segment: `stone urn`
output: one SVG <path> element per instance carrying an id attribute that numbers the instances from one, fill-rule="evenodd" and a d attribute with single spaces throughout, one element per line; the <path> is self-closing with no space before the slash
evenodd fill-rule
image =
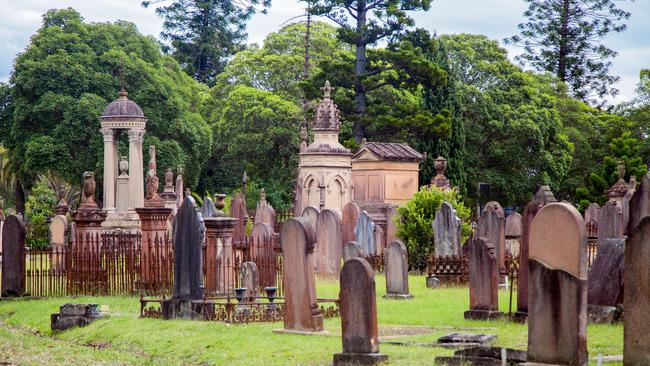
<path id="1" fill-rule="evenodd" d="M 267 298 L 271 303 L 275 300 L 277 291 L 277 287 L 265 287 L 264 290 L 266 292 Z"/>
<path id="2" fill-rule="evenodd" d="M 119 169 L 120 175 L 128 175 L 129 165 L 129 163 L 126 156 L 121 156 L 121 159 L 119 163 Z"/>
<path id="3" fill-rule="evenodd" d="M 238 288 L 234 289 L 235 295 L 236 300 L 241 303 L 243 300 L 245 293 L 247 289 L 243 287 L 242 288 Z"/>
<path id="4" fill-rule="evenodd" d="M 443 174 L 446 169 L 447 165 L 447 160 L 441 156 L 439 156 L 439 157 L 435 159 L 434 167 L 436 171 L 437 174 Z"/>

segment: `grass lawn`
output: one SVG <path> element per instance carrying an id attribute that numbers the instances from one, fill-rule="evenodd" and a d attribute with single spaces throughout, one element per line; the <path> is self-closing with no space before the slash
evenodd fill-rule
<path id="1" fill-rule="evenodd" d="M 0 361 L 24 365 L 302 365 L 330 365 L 333 354 L 342 350 L 340 337 L 288 335 L 271 333 L 273 329 L 282 328 L 282 323 L 265 323 L 245 325 L 229 325 L 224 323 L 139 319 L 139 300 L 131 297 L 81 297 L 0 302 Z M 465 321 L 462 314 L 468 307 L 468 288 L 426 289 L 424 276 L 410 276 L 411 293 L 416 297 L 411 301 L 386 300 L 381 297 L 385 292 L 384 276 L 377 276 L 377 300 L 380 331 L 405 325 L 432 327 L 431 333 L 389 339 L 413 344 L 409 346 L 382 344 L 380 350 L 389 356 L 389 365 L 432 365 L 435 356 L 452 354 L 454 352 L 440 348 L 424 347 L 415 344 L 433 343 L 438 337 L 455 331 L 491 333 L 499 335 L 495 345 L 521 349 L 525 349 L 527 344 L 527 327 L 523 325 L 502 321 Z M 110 318 L 97 321 L 88 326 L 57 334 L 50 333 L 50 314 L 57 311 L 59 306 L 66 302 L 97 303 L 110 306 Z M 606 355 L 621 355 L 623 350 L 623 325 L 590 325 L 588 329 L 588 346 L 591 359 L 599 353 Z M 338 296 L 338 283 L 334 281 L 318 281 L 318 298 L 332 298 Z M 333 334 L 340 333 L 340 318 L 325 320 L 325 328 Z M 500 291 L 501 311 L 508 311 L 508 293 Z"/>

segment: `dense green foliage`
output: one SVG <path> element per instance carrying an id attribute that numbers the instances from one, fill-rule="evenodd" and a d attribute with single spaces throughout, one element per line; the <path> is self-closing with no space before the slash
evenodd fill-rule
<path id="1" fill-rule="evenodd" d="M 397 229 L 397 236 L 403 240 L 407 247 L 409 264 L 411 269 L 423 271 L 427 264 L 427 258 L 433 251 L 433 242 L 434 234 L 432 224 L 436 214 L 443 202 L 448 202 L 453 206 L 462 222 L 461 230 L 463 243 L 472 230 L 469 223 L 470 209 L 463 204 L 461 195 L 457 192 L 452 190 L 441 190 L 435 187 L 423 186 L 407 203 L 398 208 L 398 215 L 396 219 Z"/>
<path id="2" fill-rule="evenodd" d="M 530 4 L 524 15 L 528 18 L 527 22 L 519 24 L 520 34 L 505 40 L 524 47 L 525 52 L 517 58 L 541 71 L 550 72 L 569 85 L 571 94 L 580 99 L 590 101 L 619 93 L 612 85 L 620 78 L 609 74 L 611 59 L 617 55 L 615 51 L 602 44 L 601 40 L 611 33 L 625 31 L 626 25 L 622 22 L 629 18 L 631 14 L 617 7 L 616 0 L 525 0 Z"/>
<path id="3" fill-rule="evenodd" d="M 26 202 L 25 219 L 28 229 L 26 235 L 27 246 L 33 248 L 46 248 L 49 244 L 49 220 L 54 214 L 53 208 L 57 203 L 57 196 L 55 191 L 50 187 L 49 180 L 44 176 L 40 176 L 30 193 Z"/>

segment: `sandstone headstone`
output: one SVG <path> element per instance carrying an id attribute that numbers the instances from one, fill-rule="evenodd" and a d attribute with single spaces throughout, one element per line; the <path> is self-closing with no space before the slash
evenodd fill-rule
<path id="1" fill-rule="evenodd" d="M 273 238 L 274 234 L 271 226 L 265 223 L 256 223 L 252 229 L 250 239 L 250 251 L 252 260 L 258 265 L 260 287 L 272 287 L 276 286 L 276 262 L 275 257 L 276 255 L 273 243 Z"/>
<path id="2" fill-rule="evenodd" d="M 643 218 L 650 215 L 650 174 L 645 174 L 642 178 L 639 186 L 629 203 L 629 211 L 628 228 L 627 232 L 631 234 L 640 223 Z"/>
<path id="3" fill-rule="evenodd" d="M 248 220 L 248 216 L 246 206 L 245 196 L 241 193 L 235 193 L 231 202 L 231 217 L 238 219 L 233 236 L 233 243 L 240 243 L 246 241 L 246 227 Z"/>
<path id="4" fill-rule="evenodd" d="M 301 217 L 305 218 L 311 225 L 316 232 L 317 228 L 317 221 L 320 210 L 312 206 L 309 206 L 304 209 L 302 214 Z"/>
<path id="5" fill-rule="evenodd" d="M 452 256 L 458 256 L 461 252 L 461 221 L 458 217 L 456 211 L 451 204 L 447 202 L 443 202 L 440 208 L 437 212 L 434 220 L 432 224 L 434 233 L 434 254 L 439 257 Z"/>
<path id="6" fill-rule="evenodd" d="M 354 202 L 349 202 L 343 207 L 342 216 L 342 241 L 345 243 L 356 240 L 355 229 L 359 216 L 361 212 L 359 205 Z"/>
<path id="7" fill-rule="evenodd" d="M 604 239 L 615 238 L 622 238 L 624 230 L 623 221 L 623 214 L 621 206 L 616 201 L 610 200 L 601 208 L 599 216 L 598 227 L 598 242 L 600 242 Z"/>
<path id="8" fill-rule="evenodd" d="M 522 231 L 522 215 L 516 212 L 513 212 L 506 217 L 506 231 L 505 235 L 506 239 L 506 253 L 511 255 L 513 257 L 518 257 L 520 250 L 520 243 Z"/>
<path id="9" fill-rule="evenodd" d="M 284 260 L 283 277 L 285 296 L 285 307 L 284 328 L 288 330 L 309 331 L 323 331 L 323 316 L 316 302 L 316 293 L 313 255 L 316 243 L 315 232 L 311 224 L 304 217 L 289 219 L 281 228 L 280 239 Z"/>
<path id="10" fill-rule="evenodd" d="M 4 223 L 2 231 L 3 242 L 2 263 L 2 279 L 1 296 L 5 297 L 22 296 L 25 292 L 25 278 L 26 274 L 25 270 L 25 225 L 22 219 L 18 216 L 12 214 L 7 217 Z"/>
<path id="11" fill-rule="evenodd" d="M 212 217 L 217 211 L 213 199 L 208 196 L 207 195 L 204 199 L 203 204 L 201 208 L 201 213 L 203 218 L 205 218 Z"/>
<path id="12" fill-rule="evenodd" d="M 362 211 L 358 219 L 357 224 L 355 228 L 355 234 L 357 241 L 361 246 L 365 257 L 376 254 L 377 251 L 375 231 L 375 224 L 373 220 L 370 216 L 366 211 Z"/>
<path id="13" fill-rule="evenodd" d="M 274 209 L 266 200 L 266 194 L 263 189 L 260 193 L 260 200 L 258 203 L 255 213 L 254 222 L 257 223 L 265 223 L 273 227 L 275 223 L 276 217 L 276 213 Z"/>
<path id="14" fill-rule="evenodd" d="M 624 301 L 624 365 L 628 366 L 637 365 L 650 365 L 650 308 L 650 273 L 648 263 L 650 263 L 650 217 L 646 216 L 639 221 L 639 217 L 643 214 L 648 214 L 648 208 L 639 204 L 649 202 L 647 175 L 642 180 L 641 186 L 632 201 L 636 201 L 636 205 L 631 205 L 630 218 L 630 228 L 635 221 L 639 223 L 630 233 L 625 246 Z M 636 197 L 642 195 L 646 197 Z"/>
<path id="15" fill-rule="evenodd" d="M 408 256 L 406 246 L 400 241 L 392 241 L 387 246 L 385 256 L 386 290 L 386 297 L 396 299 L 409 299 L 414 297 L 409 294 L 408 273 Z"/>
<path id="16" fill-rule="evenodd" d="M 317 257 L 317 271 L 320 276 L 338 278 L 341 264 L 342 252 L 341 225 L 341 217 L 338 212 L 328 209 L 324 209 L 318 214 L 317 223 L 317 247 L 316 251 Z"/>
<path id="17" fill-rule="evenodd" d="M 616 239 L 605 239 L 598 244 L 598 251 L 595 259 L 589 271 L 588 278 L 588 293 L 589 315 L 590 321 L 594 321 L 598 320 L 608 322 L 615 320 L 618 316 L 617 306 L 622 305 L 623 301 L 624 254 L 625 252 L 625 240 L 621 238 Z M 615 317 L 613 319 L 599 314 L 610 314 Z"/>
<path id="18" fill-rule="evenodd" d="M 58 270 L 64 269 L 65 265 L 65 261 L 64 252 L 67 244 L 68 232 L 68 225 L 66 217 L 62 215 L 56 215 L 52 220 L 49 227 L 49 231 L 50 245 L 52 249 L 51 264 L 53 269 Z"/>
<path id="19" fill-rule="evenodd" d="M 478 233 L 479 237 L 484 238 L 494 245 L 494 247 L 497 258 L 500 273 L 505 273 L 505 213 L 499 202 L 492 201 L 487 203 L 484 210 L 479 219 L 478 228 Z"/>
<path id="20" fill-rule="evenodd" d="M 472 240 L 467 244 L 468 248 L 469 262 L 470 310 L 466 311 L 464 315 L 465 319 L 473 319 L 482 320 L 495 319 L 504 315 L 498 311 L 498 278 L 499 274 L 497 257 L 495 248 L 489 240 L 479 237 Z"/>
<path id="21" fill-rule="evenodd" d="M 353 258 L 363 258 L 363 250 L 361 246 L 355 241 L 350 241 L 345 244 L 343 248 L 343 257 L 344 261 L 346 261 Z"/>
<path id="22" fill-rule="evenodd" d="M 597 226 L 597 224 L 599 219 L 600 207 L 599 205 L 595 203 L 590 203 L 585 210 L 584 215 L 585 224 L 587 225 L 594 220 Z M 589 236 L 589 231 L 588 234 Z"/>
<path id="23" fill-rule="evenodd" d="M 376 224 L 375 227 L 374 231 L 375 243 L 375 250 L 374 254 L 379 255 L 383 254 L 385 246 L 384 242 L 385 238 L 384 231 L 381 226 Z"/>
<path id="24" fill-rule="evenodd" d="M 533 220 L 530 230 L 529 275 L 528 342 L 528 362 L 573 365 L 587 365 L 588 360 L 586 331 L 587 321 L 587 244 L 584 221 L 581 215 L 573 206 L 563 203 L 551 203 L 540 210 Z"/>
<path id="25" fill-rule="evenodd" d="M 399 219 L 399 215 L 397 211 L 397 206 L 391 206 L 386 209 L 387 218 L 386 227 L 386 232 L 385 234 L 386 238 L 386 242 L 389 243 L 393 241 L 398 240 L 397 233 L 397 224 Z"/>
<path id="26" fill-rule="evenodd" d="M 624 234 L 625 236 L 628 232 L 627 227 L 628 227 L 629 217 L 629 210 L 630 206 L 629 204 L 635 192 L 635 188 L 631 188 L 625 195 L 622 200 L 621 207 L 623 214 L 623 228 Z"/>
<path id="27" fill-rule="evenodd" d="M 259 290 L 259 275 L 257 265 L 253 262 L 244 262 L 240 269 L 240 279 L 241 287 L 247 288 L 244 294 L 244 301 L 254 302 L 257 294 Z"/>
<path id="28" fill-rule="evenodd" d="M 376 303 L 374 273 L 368 262 L 361 258 L 356 258 L 346 261 L 341 272 L 340 283 L 340 306 L 343 352 L 334 355 L 334 366 L 351 365 L 373 365 L 387 360 L 387 356 L 379 353 L 379 346 Z"/>

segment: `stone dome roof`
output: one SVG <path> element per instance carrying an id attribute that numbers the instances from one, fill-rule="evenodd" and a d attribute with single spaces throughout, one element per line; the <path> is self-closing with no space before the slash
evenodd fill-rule
<path id="1" fill-rule="evenodd" d="M 124 90 L 120 90 L 118 99 L 117 99 L 109 104 L 105 109 L 100 119 L 146 119 L 140 107 L 133 101 L 128 99 L 128 93 Z"/>
<path id="2" fill-rule="evenodd" d="M 330 87 L 329 81 L 326 81 L 325 86 L 321 88 L 324 92 L 324 97 L 323 99 L 316 109 L 315 119 L 313 125 L 313 130 L 334 130 L 338 131 L 340 127 L 340 116 L 339 111 L 335 103 L 331 99 L 330 93 L 333 88 Z"/>

